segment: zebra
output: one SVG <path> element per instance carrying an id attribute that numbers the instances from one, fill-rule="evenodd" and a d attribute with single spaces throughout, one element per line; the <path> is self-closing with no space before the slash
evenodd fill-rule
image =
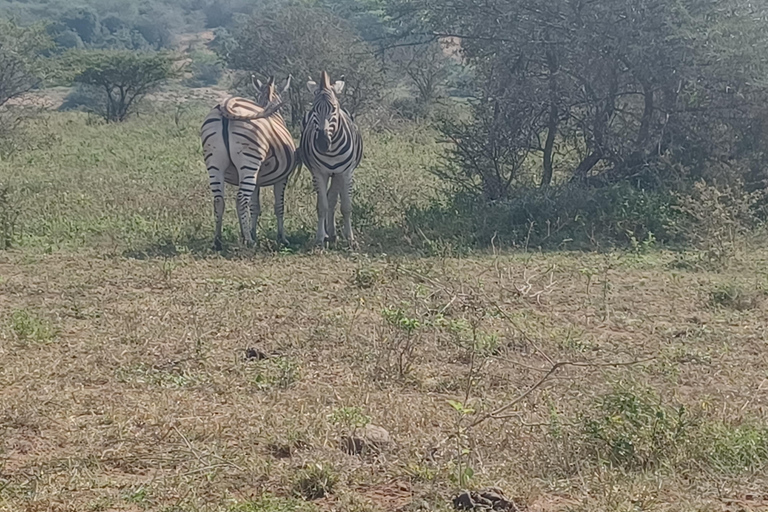
<path id="1" fill-rule="evenodd" d="M 200 131 L 205 161 L 209 176 L 209 185 L 214 198 L 215 227 L 214 250 L 220 251 L 222 247 L 221 237 L 224 208 L 224 183 L 239 186 L 236 203 L 242 242 L 247 247 L 253 245 L 257 237 L 257 224 L 260 213 L 260 187 L 274 186 L 275 205 L 274 209 L 277 220 L 277 242 L 288 245 L 284 232 L 284 193 L 288 179 L 298 165 L 298 155 L 294 141 L 279 111 L 283 101 L 279 98 L 289 90 L 291 79 L 290 74 L 279 96 L 275 89 L 274 77 L 270 77 L 266 85 L 252 77 L 252 83 L 259 93 L 256 102 L 238 97 L 231 97 L 215 106 L 204 120 Z M 248 206 L 252 217 L 250 230 L 248 224 Z"/>
<path id="2" fill-rule="evenodd" d="M 318 226 L 316 236 L 316 242 L 319 246 L 325 243 L 326 237 L 331 241 L 335 241 L 336 233 L 334 218 L 336 203 L 340 196 L 344 235 L 350 244 L 354 244 L 351 222 L 351 195 L 355 168 L 360 164 L 363 152 L 362 137 L 353 119 L 339 104 L 338 97 L 345 85 L 343 78 L 332 85 L 327 71 L 322 71 L 320 85 L 310 79 L 307 83 L 307 87 L 314 96 L 312 108 L 304 117 L 302 127 L 299 150 L 301 162 L 310 170 L 317 195 Z"/>

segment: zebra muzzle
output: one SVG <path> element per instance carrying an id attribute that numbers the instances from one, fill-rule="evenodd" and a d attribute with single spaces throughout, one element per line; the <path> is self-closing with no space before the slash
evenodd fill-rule
<path id="1" fill-rule="evenodd" d="M 323 153 L 329 150 L 330 143 L 330 138 L 326 134 L 321 131 L 318 131 L 315 142 L 316 149 Z"/>

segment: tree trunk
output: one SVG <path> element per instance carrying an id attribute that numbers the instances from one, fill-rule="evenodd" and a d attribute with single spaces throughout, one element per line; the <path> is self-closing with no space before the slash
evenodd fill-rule
<path id="1" fill-rule="evenodd" d="M 545 142 L 543 160 L 543 171 L 541 185 L 542 189 L 550 186 L 553 178 L 553 153 L 559 118 L 558 113 L 556 76 L 557 70 L 557 62 L 554 53 L 550 48 L 547 52 L 547 62 L 549 70 L 549 115 L 547 129 L 547 137 Z"/>
<path id="2" fill-rule="evenodd" d="M 638 151 L 644 151 L 650 135 L 650 130 L 654 112 L 654 92 L 648 83 L 642 83 L 644 99 L 644 109 L 636 143 Z"/>

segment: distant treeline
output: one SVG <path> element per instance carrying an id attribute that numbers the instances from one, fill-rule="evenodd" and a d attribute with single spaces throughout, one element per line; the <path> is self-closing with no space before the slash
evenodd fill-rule
<path id="1" fill-rule="evenodd" d="M 176 41 L 175 36 L 186 33 L 195 33 L 208 29 L 231 28 L 239 17 L 246 17 L 257 11 L 288 2 L 277 0 L 83 0 L 76 3 L 65 0 L 34 0 L 22 2 L 10 0 L 0 0 L 0 18 L 8 18 L 22 25 L 26 25 L 42 21 L 48 23 L 48 30 L 59 48 L 128 49 L 141 50 L 170 48 Z M 359 26 L 361 33 L 371 37 L 380 37 L 383 29 L 382 19 L 377 15 L 377 6 L 357 0 L 324 0 L 311 3 L 327 9 Z"/>

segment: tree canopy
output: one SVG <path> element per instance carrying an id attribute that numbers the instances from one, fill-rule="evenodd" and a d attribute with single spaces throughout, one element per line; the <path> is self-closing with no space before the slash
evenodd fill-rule
<path id="1" fill-rule="evenodd" d="M 328 71 L 334 79 L 345 75 L 346 85 L 342 102 L 353 113 L 376 103 L 383 85 L 383 75 L 372 48 L 358 36 L 353 28 L 344 20 L 322 8 L 302 6 L 286 6 L 279 9 L 260 12 L 236 25 L 228 42 L 220 45 L 218 51 L 231 67 L 267 76 L 274 75 L 282 78 L 291 73 L 295 78 L 291 88 L 292 119 L 295 125 L 303 115 L 303 108 L 310 99 L 305 83 L 310 76 L 317 77 L 322 70 Z"/>
<path id="2" fill-rule="evenodd" d="M 469 0 L 399 0 L 390 5 L 390 14 L 405 36 L 452 37 L 460 41 L 462 57 L 475 70 L 477 90 L 472 119 L 465 123 L 448 122 L 444 131 L 457 143 L 457 153 L 467 185 L 479 179 L 489 199 L 505 197 L 530 161 L 527 154 L 540 154 L 541 169 L 535 173 L 542 185 L 549 186 L 558 170 L 569 179 L 586 179 L 597 174 L 606 179 L 624 179 L 657 167 L 664 158 L 672 158 L 691 169 L 713 159 L 746 157 L 745 142 L 753 137 L 766 97 L 768 34 L 765 30 L 768 8 L 767 4 L 736 0 L 712 3 L 693 0 L 608 0 L 594 3 L 571 0 L 491 0 L 480 3 Z"/>
<path id="3" fill-rule="evenodd" d="M 43 60 L 45 52 L 52 47 L 52 42 L 45 32 L 42 26 L 21 27 L 11 22 L 0 20 L 0 108 L 9 101 L 27 92 L 39 84 L 45 72 L 45 68 Z"/>
<path id="4" fill-rule="evenodd" d="M 171 56 L 161 53 L 139 53 L 127 51 L 102 51 L 81 54 L 82 71 L 74 78 L 76 82 L 101 91 L 103 102 L 99 108 L 99 112 L 107 121 L 114 122 L 124 121 L 129 115 L 135 112 L 141 100 L 166 80 L 179 74 L 174 67 L 174 60 Z"/>

